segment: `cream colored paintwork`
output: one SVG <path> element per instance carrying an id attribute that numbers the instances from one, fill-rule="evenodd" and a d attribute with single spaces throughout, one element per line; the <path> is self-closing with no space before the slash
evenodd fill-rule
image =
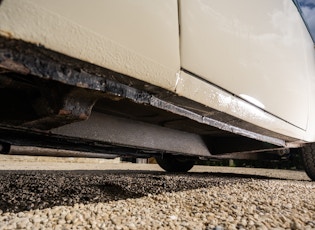
<path id="1" fill-rule="evenodd" d="M 169 0 L 150 1 L 144 0 L 96 0 L 92 2 L 84 0 L 56 0 L 52 1 L 34 0 L 4 0 L 0 8 L 0 32 L 5 35 L 10 33 L 12 37 L 43 45 L 48 48 L 91 63 L 146 81 L 170 90 L 174 89 L 176 74 L 180 68 L 179 53 L 179 42 L 177 0 Z"/>
<path id="2" fill-rule="evenodd" d="M 182 71 L 176 89 L 176 93 L 184 97 L 189 98 L 200 103 L 208 106 L 215 109 L 232 115 L 238 118 L 265 128 L 275 132 L 300 139 L 306 138 L 306 133 L 305 131 L 282 120 L 262 110 L 256 106 L 250 104 L 238 97 L 237 97 L 218 87 L 208 83 L 200 79 L 194 77 Z M 295 146 L 295 143 L 291 143 L 291 146 Z"/>
<path id="3" fill-rule="evenodd" d="M 85 61 L 96 64 L 167 89 L 187 98 L 270 130 L 306 141 L 315 141 L 315 105 L 315 86 L 315 66 L 313 46 L 305 28 L 293 7 L 291 0 L 240 0 L 236 1 L 218 0 L 207 1 L 201 0 L 180 0 L 181 26 L 181 41 L 179 41 L 177 1 L 173 0 L 96 0 L 92 2 L 81 0 L 60 0 L 52 1 L 30 0 L 3 0 L 0 9 L 0 34 L 43 45 L 48 48 Z M 180 64 L 185 68 L 206 79 L 205 81 L 180 71 Z M 254 21 L 248 20 L 257 17 L 261 19 Z M 256 106 L 245 101 L 250 99 Z M 243 94 L 244 99 L 239 98 L 239 94 Z M 181 64 L 179 45 L 181 45 Z M 264 107 L 269 113 L 259 108 Z M 213 82 L 221 87 L 208 83 Z M 206 23 L 201 20 L 211 20 Z M 194 35 L 199 33 L 199 38 Z M 232 6 L 227 4 L 237 4 Z"/>
<path id="4" fill-rule="evenodd" d="M 181 61 L 183 68 L 199 76 L 207 81 L 219 86 L 234 94 L 291 123 L 305 130 L 307 127 L 309 103 L 309 82 L 315 78 L 315 59 L 312 41 L 298 12 L 292 0 L 240 0 L 236 1 L 224 0 L 181 0 Z"/>

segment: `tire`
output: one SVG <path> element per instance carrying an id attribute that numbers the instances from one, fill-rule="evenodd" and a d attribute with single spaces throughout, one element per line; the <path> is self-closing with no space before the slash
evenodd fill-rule
<path id="1" fill-rule="evenodd" d="M 308 144 L 303 147 L 302 150 L 302 157 L 304 165 L 305 170 L 308 176 L 314 181 L 315 181 L 315 143 L 311 143 L 313 144 Z"/>
<path id="2" fill-rule="evenodd" d="M 164 156 L 163 158 L 159 157 L 157 157 L 155 158 L 159 166 L 163 169 L 168 172 L 187 172 L 194 166 L 195 162 L 194 160 L 176 157 L 177 156 Z"/>

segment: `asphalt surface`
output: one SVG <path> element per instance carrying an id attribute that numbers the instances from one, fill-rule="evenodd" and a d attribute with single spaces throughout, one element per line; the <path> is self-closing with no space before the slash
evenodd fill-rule
<path id="1" fill-rule="evenodd" d="M 117 163 L 100 159 L 51 158 L 45 157 L 5 156 L 3 154 L 0 158 L 1 162 L 0 167 L 0 209 L 4 212 L 18 212 L 39 209 L 50 208 L 54 206 L 66 205 L 71 206 L 77 203 L 82 203 L 84 204 L 143 197 L 149 194 L 159 194 L 167 192 L 176 192 L 208 187 L 225 185 L 239 183 L 247 183 L 253 180 L 267 180 L 274 179 L 299 181 L 308 179 L 304 172 L 280 170 L 273 170 L 200 166 L 195 166 L 191 172 L 187 173 L 167 173 L 163 171 L 156 165 L 141 164 Z"/>
<path id="2" fill-rule="evenodd" d="M 97 159 L 90 159 L 11 156 L 0 156 L 0 229 L 40 229 L 44 228 L 55 229 L 75 228 L 100 229 L 219 229 L 239 229 L 240 225 L 244 229 L 311 229 L 315 228 L 315 213 L 312 204 L 314 200 L 314 183 L 310 181 L 304 172 L 300 171 L 220 167 L 196 166 L 188 173 L 167 173 L 163 171 L 155 164 L 141 164 L 119 163 Z"/>
<path id="3" fill-rule="evenodd" d="M 117 170 L 113 171 L 0 171 L 0 209 L 4 212 L 17 212 L 38 209 L 50 208 L 54 206 L 66 205 L 71 206 L 77 203 L 81 203 L 86 204 L 91 203 L 106 202 L 116 200 L 132 198 L 137 198 L 151 194 L 159 194 L 167 192 L 175 192 L 201 188 L 205 187 L 223 185 L 233 183 L 241 183 L 250 181 L 252 178 L 261 179 L 265 179 L 264 177 L 258 176 L 204 173 L 196 173 L 172 174 L 156 171 L 144 172 L 146 171 L 134 171 Z"/>

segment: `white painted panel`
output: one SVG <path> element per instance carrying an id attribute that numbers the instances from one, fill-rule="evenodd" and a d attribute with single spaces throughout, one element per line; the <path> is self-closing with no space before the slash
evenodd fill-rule
<path id="1" fill-rule="evenodd" d="M 0 9 L 0 33 L 6 35 L 43 45 L 48 48 L 85 61 L 149 82 L 167 89 L 174 89 L 176 74 L 180 70 L 179 49 L 178 12 L 177 0 L 161 0 L 157 1 L 139 0 L 96 0 L 92 1 L 80 0 L 56 0 L 52 1 L 34 0 L 3 0 Z"/>
<path id="2" fill-rule="evenodd" d="M 219 86 L 245 100 L 284 120 L 306 130 L 309 110 L 309 82 L 315 77 L 314 66 L 315 62 L 314 49 L 311 39 L 300 16 L 291 0 L 240 0 L 236 1 L 222 0 L 180 0 L 181 42 L 181 59 L 183 68 L 189 70 L 207 81 Z M 232 114 L 233 111 L 226 111 Z"/>
<path id="3" fill-rule="evenodd" d="M 305 131 L 282 120 L 241 99 L 229 93 L 221 88 L 215 86 L 193 76 L 185 72 L 181 72 L 176 89 L 176 91 L 179 95 L 190 99 L 215 109 L 232 115 L 240 119 L 272 131 L 278 133 L 288 136 L 303 140 L 311 138 L 315 142 L 315 137 L 313 136 L 306 137 Z M 290 144 L 298 144 L 299 142 Z"/>

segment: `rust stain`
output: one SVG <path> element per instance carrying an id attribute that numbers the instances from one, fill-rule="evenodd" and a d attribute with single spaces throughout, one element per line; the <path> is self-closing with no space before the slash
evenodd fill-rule
<path id="1" fill-rule="evenodd" d="M 83 113 L 79 115 L 79 119 L 82 120 L 87 120 L 88 119 L 88 115 L 87 115 L 84 113 Z"/>
<path id="2" fill-rule="evenodd" d="M 58 115 L 67 115 L 71 114 L 71 111 L 62 109 L 60 109 Z"/>
<path id="3" fill-rule="evenodd" d="M 10 59 L 5 59 L 4 61 L 0 62 L 0 68 L 1 68 L 12 71 L 22 74 L 26 75 L 30 73 L 30 70 L 23 65 L 24 64 L 17 63 Z"/>
<path id="4" fill-rule="evenodd" d="M 8 31 L 0 30 L 0 35 L 10 38 L 13 38 L 13 33 L 12 33 Z"/>
<path id="5" fill-rule="evenodd" d="M 77 83 L 76 84 L 77 87 L 85 88 L 89 88 L 89 85 L 87 83 L 79 82 Z"/>

